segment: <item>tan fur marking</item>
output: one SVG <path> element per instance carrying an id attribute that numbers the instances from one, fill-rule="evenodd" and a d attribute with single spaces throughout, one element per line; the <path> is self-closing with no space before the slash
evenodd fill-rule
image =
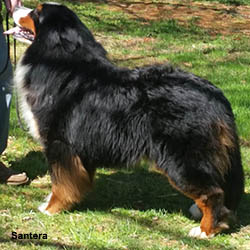
<path id="1" fill-rule="evenodd" d="M 222 121 L 217 124 L 219 135 L 220 140 L 221 144 L 225 146 L 226 147 L 230 148 L 234 148 L 235 147 L 234 140 L 233 136 L 230 130 L 226 124 Z"/>
<path id="2" fill-rule="evenodd" d="M 224 194 L 223 190 L 219 188 L 215 188 L 206 194 L 202 195 L 197 199 L 195 201 L 197 205 L 201 210 L 203 214 L 200 227 L 202 232 L 206 232 L 207 236 L 212 235 L 214 235 L 220 232 L 225 229 L 229 228 L 228 222 L 229 210 L 223 205 L 224 203 L 223 199 L 224 195 Z M 214 216 L 218 216 L 215 220 Z"/>
<path id="3" fill-rule="evenodd" d="M 33 20 L 28 14 L 28 16 L 20 18 L 19 22 L 22 27 L 27 29 L 33 32 L 35 36 L 36 34 L 35 25 Z"/>
<path id="4" fill-rule="evenodd" d="M 41 4 L 39 4 L 36 9 L 37 9 L 38 12 L 41 12 L 43 8 L 43 5 Z"/>
<path id="5" fill-rule="evenodd" d="M 55 191 L 54 188 L 53 184 L 52 186 L 52 195 L 50 199 L 49 203 L 46 209 L 47 212 L 48 210 L 49 214 L 52 214 L 59 213 L 60 211 L 67 210 L 71 208 L 72 204 L 68 203 L 66 203 L 61 200 L 63 195 L 58 192 L 58 190 Z"/>
<path id="6" fill-rule="evenodd" d="M 195 200 L 195 201 L 197 205 L 201 210 L 203 214 L 200 227 L 202 231 L 206 233 L 206 235 L 210 235 L 210 234 L 214 233 L 213 226 L 214 219 L 213 217 L 212 210 L 211 206 L 208 206 L 205 201 L 208 198 L 204 195 L 199 199 Z"/>
<path id="7" fill-rule="evenodd" d="M 158 170 L 164 174 L 168 179 L 169 183 L 177 190 L 182 193 L 186 196 L 194 200 L 197 205 L 201 210 L 203 214 L 200 227 L 202 232 L 205 232 L 207 236 L 219 233 L 221 231 L 228 228 L 227 222 L 223 222 L 219 223 L 214 229 L 214 224 L 213 207 L 217 206 L 216 201 L 217 203 L 216 196 L 224 193 L 223 192 L 222 190 L 218 188 L 211 189 L 211 191 L 207 190 L 207 194 L 202 195 L 198 196 L 197 188 L 194 187 L 194 192 L 191 191 L 192 187 L 190 186 L 190 192 L 185 192 L 178 187 L 171 179 L 168 175 L 156 166 L 155 166 L 157 170 Z"/>
<path id="8" fill-rule="evenodd" d="M 222 121 L 221 121 L 216 124 L 216 133 L 219 139 L 219 142 L 218 149 L 215 154 L 215 165 L 217 169 L 220 173 L 223 179 L 224 179 L 225 174 L 227 173 L 231 166 L 229 155 L 229 150 L 234 150 L 235 147 L 233 135 L 227 125 Z"/>
<path id="9" fill-rule="evenodd" d="M 79 157 L 77 156 L 71 159 L 71 166 L 68 166 L 67 169 L 63 166 L 56 164 L 52 166 L 52 170 L 55 177 L 55 183 L 52 183 L 52 196 L 46 209 L 51 214 L 70 209 L 74 203 L 80 202 L 84 195 L 91 189 L 92 185 L 93 176 L 89 176 L 88 172 L 83 166 Z"/>

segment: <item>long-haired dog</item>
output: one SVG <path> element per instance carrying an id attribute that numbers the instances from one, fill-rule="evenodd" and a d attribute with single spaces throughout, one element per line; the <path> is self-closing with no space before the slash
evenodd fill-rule
<path id="1" fill-rule="evenodd" d="M 230 104 L 221 91 L 208 81 L 194 75 L 166 65 L 155 65 L 131 69 L 117 67 L 107 58 L 105 49 L 96 41 L 91 33 L 75 14 L 65 6 L 49 3 L 40 5 L 34 10 L 17 10 L 14 15 L 19 30 L 16 34 L 32 41 L 16 68 L 15 82 L 22 105 L 23 116 L 29 127 L 31 134 L 42 143 L 50 166 L 52 185 L 52 192 L 47 201 L 39 209 L 45 213 L 52 214 L 71 208 L 73 204 L 78 203 L 91 188 L 97 166 L 125 164 L 130 166 L 145 156 L 154 162 L 175 188 L 194 201 L 203 214 L 200 227 L 191 230 L 190 236 L 206 237 L 211 236 L 228 227 L 228 218 L 237 208 L 244 189 L 243 172 L 239 145 L 234 118 Z"/>

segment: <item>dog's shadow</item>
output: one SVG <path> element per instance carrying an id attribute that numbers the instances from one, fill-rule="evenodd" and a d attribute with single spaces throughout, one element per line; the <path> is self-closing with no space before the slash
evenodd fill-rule
<path id="1" fill-rule="evenodd" d="M 167 178 L 158 172 L 148 169 L 150 164 L 145 164 L 141 167 L 132 167 L 128 169 L 118 168 L 111 168 L 107 171 L 101 169 L 97 172 L 93 189 L 82 202 L 74 207 L 73 210 L 78 211 L 84 211 L 88 210 L 97 211 L 109 211 L 115 208 L 125 208 L 143 211 L 152 209 L 159 210 L 165 210 L 169 213 L 176 213 L 180 212 L 184 215 L 190 218 L 188 210 L 190 206 L 193 202 L 173 188 L 168 182 Z M 12 163 L 12 168 L 20 172 L 25 171 L 31 180 L 45 175 L 48 171 L 48 167 L 47 162 L 42 152 L 36 152 L 34 151 L 29 153 L 23 158 Z M 239 225 L 246 226 L 250 224 L 250 215 L 249 211 L 250 197 L 250 193 L 245 193 L 242 198 L 238 211 Z"/>
<path id="2" fill-rule="evenodd" d="M 250 199 L 250 195 L 249 193 L 245 193 L 242 198 L 240 205 L 237 211 L 237 216 L 241 225 L 244 226 L 246 226 L 250 224 L 250 215 L 249 211 Z"/>
<path id="3" fill-rule="evenodd" d="M 74 210 L 84 211 L 87 210 L 97 210 L 108 211 L 116 207 L 130 208 L 139 210 L 158 209 L 165 209 L 166 211 L 177 212 L 181 211 L 188 216 L 188 209 L 192 202 L 170 186 L 166 177 L 159 173 L 151 170 L 149 170 L 150 164 L 145 163 L 140 166 L 125 168 L 120 167 L 116 168 L 108 168 L 108 171 L 101 169 L 97 171 L 92 191 L 85 198 L 82 202 L 74 207 Z M 41 177 L 48 173 L 48 165 L 44 155 L 42 152 L 31 151 L 23 158 L 11 163 L 13 169 L 19 172 L 26 172 L 30 179 L 31 180 Z"/>
<path id="4" fill-rule="evenodd" d="M 97 174 L 93 190 L 87 196 L 82 203 L 75 207 L 76 210 L 95 210 L 108 211 L 114 208 L 129 208 L 143 211 L 151 209 L 164 209 L 169 212 L 182 212 L 187 215 L 188 213 L 188 209 L 192 202 L 170 186 L 166 177 L 154 171 L 150 171 L 144 167 L 136 167 L 129 170 L 118 169 L 113 169 L 112 173 L 106 174 L 102 171 Z"/>
<path id="5" fill-rule="evenodd" d="M 43 153 L 39 151 L 31 151 L 24 157 L 12 162 L 10 162 L 11 166 L 12 169 L 19 172 L 26 172 L 30 180 L 32 180 L 38 177 L 39 176 L 40 177 L 44 176 L 47 172 L 48 171 L 48 167 L 46 159 Z"/>
<path id="6" fill-rule="evenodd" d="M 92 211 L 110 211 L 114 208 L 124 208 L 133 209 L 141 211 L 144 211 L 152 209 L 159 210 L 164 210 L 168 213 L 180 213 L 189 218 L 192 218 L 188 208 L 193 204 L 193 201 L 183 195 L 170 185 L 166 177 L 159 173 L 154 171 L 150 171 L 146 168 L 137 168 L 127 171 L 123 171 L 122 169 L 116 170 L 111 174 L 99 173 L 98 172 L 94 188 L 81 203 L 74 208 L 74 210 L 81 211 L 91 210 Z M 228 231 L 231 232 L 239 231 L 242 226 L 246 226 L 250 224 L 250 216 L 249 211 L 250 197 L 250 193 L 245 193 L 242 198 L 240 205 L 237 211 L 238 222 Z"/>

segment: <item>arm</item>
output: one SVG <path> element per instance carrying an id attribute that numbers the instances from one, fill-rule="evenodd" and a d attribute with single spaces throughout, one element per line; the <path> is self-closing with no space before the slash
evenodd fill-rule
<path id="1" fill-rule="evenodd" d="M 13 14 L 13 12 L 15 8 L 16 7 L 20 7 L 21 5 L 21 0 L 4 0 L 6 7 L 7 11 L 12 14 Z"/>

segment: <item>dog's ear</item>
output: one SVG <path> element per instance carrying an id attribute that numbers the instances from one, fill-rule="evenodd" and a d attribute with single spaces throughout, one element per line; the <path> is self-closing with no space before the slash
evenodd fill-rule
<path id="1" fill-rule="evenodd" d="M 81 37 L 77 32 L 77 31 L 72 28 L 64 28 L 62 31 L 60 28 L 54 27 L 51 29 L 47 29 L 47 32 L 44 32 L 43 35 L 46 39 L 41 38 L 40 41 L 45 41 L 46 44 L 48 49 L 62 48 L 65 52 L 70 53 L 77 51 L 75 50 L 81 46 L 82 46 L 83 42 Z M 39 36 L 42 37 L 42 34 Z"/>
<path id="2" fill-rule="evenodd" d="M 68 27 L 63 30 L 64 31 L 59 32 L 61 46 L 63 47 L 65 51 L 69 53 L 73 53 L 75 51 L 80 47 L 82 46 L 83 42 L 81 37 L 75 29 Z"/>

